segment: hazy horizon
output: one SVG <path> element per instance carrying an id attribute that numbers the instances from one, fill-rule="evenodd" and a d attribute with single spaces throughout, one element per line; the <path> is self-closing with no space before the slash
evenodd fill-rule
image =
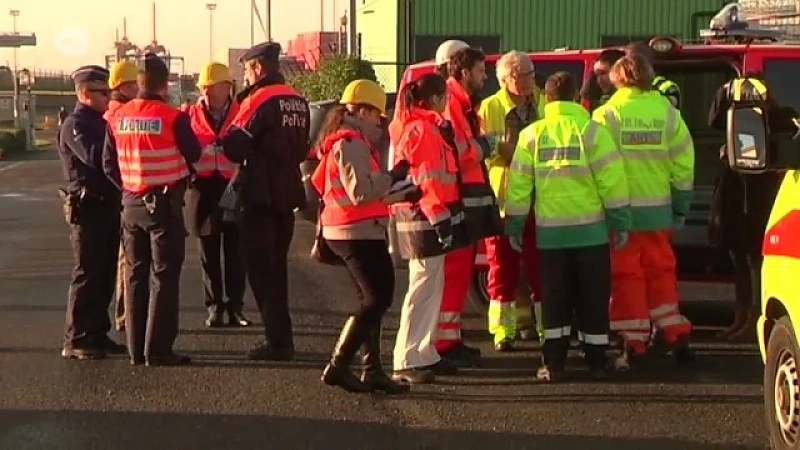
<path id="1" fill-rule="evenodd" d="M 61 0 L 7 0 L 8 7 L 0 11 L 4 16 L 0 21 L 0 33 L 12 33 L 11 10 L 20 10 L 16 26 L 20 33 L 36 33 L 38 43 L 36 47 L 22 47 L 18 49 L 18 68 L 70 71 L 84 64 L 104 64 L 104 55 L 112 52 L 116 29 L 122 38 L 123 18 L 127 18 L 127 32 L 129 40 L 141 47 L 152 41 L 152 0 L 135 0 L 136 6 L 132 6 L 132 2 L 112 2 L 96 0 L 82 0 L 80 10 Z M 209 12 L 205 5 L 214 1 L 202 0 L 156 0 L 156 39 L 175 56 L 184 56 L 187 73 L 197 72 L 209 59 Z M 250 0 L 216 0 L 217 7 L 214 13 L 214 59 L 227 64 L 227 48 L 245 48 L 250 46 Z M 272 37 L 286 48 L 288 41 L 300 33 L 320 31 L 320 0 L 272 0 Z M 349 0 L 325 0 L 325 31 L 333 31 L 335 23 L 348 8 Z M 13 49 L 0 47 L 0 64 L 13 64 Z M 255 31 L 255 43 L 264 42 L 266 38 L 256 18 Z M 265 14 L 266 0 L 256 0 L 263 20 Z"/>

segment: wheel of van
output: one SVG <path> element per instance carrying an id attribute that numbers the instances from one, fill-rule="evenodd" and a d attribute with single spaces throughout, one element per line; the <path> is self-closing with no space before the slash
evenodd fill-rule
<path id="1" fill-rule="evenodd" d="M 471 282 L 471 287 L 469 296 L 477 312 L 484 316 L 488 313 L 489 301 L 488 288 L 487 290 L 488 280 L 488 270 L 483 269 L 481 270 L 474 270 Z"/>
<path id="2" fill-rule="evenodd" d="M 800 374 L 798 370 L 798 359 L 800 352 L 797 339 L 794 333 L 792 324 L 788 317 L 782 317 L 774 326 L 768 340 L 764 382 L 764 397 L 766 417 L 770 440 L 773 449 L 780 450 L 800 449 Z"/>

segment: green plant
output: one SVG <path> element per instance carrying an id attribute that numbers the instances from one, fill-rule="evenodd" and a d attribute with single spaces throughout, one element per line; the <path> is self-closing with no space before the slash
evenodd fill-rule
<path id="1" fill-rule="evenodd" d="M 377 77 L 371 63 L 352 56 L 342 55 L 325 57 L 316 71 L 300 74 L 290 77 L 289 83 L 310 101 L 328 100 L 339 98 L 347 85 L 352 81 L 358 79 L 369 79 L 377 82 Z"/>

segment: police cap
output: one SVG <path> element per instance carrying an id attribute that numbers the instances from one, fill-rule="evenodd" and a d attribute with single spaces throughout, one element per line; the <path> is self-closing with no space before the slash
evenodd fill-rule
<path id="1" fill-rule="evenodd" d="M 76 85 L 91 82 L 95 82 L 108 83 L 109 77 L 109 72 L 106 68 L 96 65 L 87 65 L 78 68 L 70 75 Z"/>
<path id="2" fill-rule="evenodd" d="M 239 59 L 240 64 L 251 60 L 260 59 L 278 61 L 281 50 L 280 43 L 269 41 L 254 46 L 245 52 Z"/>
<path id="3" fill-rule="evenodd" d="M 169 69 L 164 61 L 159 57 L 155 54 L 151 53 L 147 53 L 144 57 L 143 66 L 143 70 L 146 75 L 152 75 L 169 76 Z"/>

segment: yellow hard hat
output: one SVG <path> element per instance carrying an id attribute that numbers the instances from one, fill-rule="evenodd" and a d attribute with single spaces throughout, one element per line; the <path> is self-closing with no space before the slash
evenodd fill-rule
<path id="1" fill-rule="evenodd" d="M 340 100 L 340 104 L 363 104 L 372 106 L 380 110 L 381 114 L 385 114 L 386 110 L 386 106 L 387 96 L 383 88 L 377 83 L 373 81 L 365 79 L 359 79 L 349 83 L 345 89 Z"/>
<path id="2" fill-rule="evenodd" d="M 130 82 L 136 82 L 139 70 L 136 64 L 129 60 L 123 60 L 115 63 L 111 68 L 109 72 L 109 80 L 108 84 L 110 89 L 116 89 L 122 84 Z"/>
<path id="3" fill-rule="evenodd" d="M 201 69 L 199 76 L 197 86 L 202 87 L 212 86 L 224 82 L 232 83 L 232 76 L 229 68 L 225 65 L 218 62 L 210 62 Z"/>

